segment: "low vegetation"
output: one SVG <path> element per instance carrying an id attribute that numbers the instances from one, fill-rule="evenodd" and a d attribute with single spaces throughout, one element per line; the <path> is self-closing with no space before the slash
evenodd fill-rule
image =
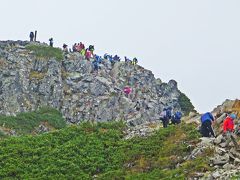
<path id="1" fill-rule="evenodd" d="M 178 101 L 182 111 L 183 111 L 185 115 L 187 115 L 191 112 L 195 112 L 195 108 L 192 104 L 190 100 L 184 93 L 180 93 L 180 95 L 178 99 Z"/>
<path id="2" fill-rule="evenodd" d="M 124 140 L 124 132 L 125 126 L 122 122 L 115 123 L 100 123 L 93 125 L 89 123 L 84 123 L 78 126 L 71 126 L 61 130 L 37 136 L 33 136 L 13 137 L 0 141 L 0 179 L 8 178 L 15 179 L 91 179 L 162 179 L 183 179 L 187 177 L 193 176 L 195 172 L 204 172 L 210 169 L 207 163 L 207 157 L 211 152 L 207 152 L 203 156 L 191 161 L 184 161 L 183 157 L 187 155 L 192 150 L 189 145 L 195 145 L 198 141 L 198 135 L 193 125 L 170 126 L 169 128 L 159 130 L 151 136 L 144 138 L 135 138 L 128 140 Z M 182 165 L 176 166 L 178 164 Z"/>
<path id="3" fill-rule="evenodd" d="M 0 127 L 11 130 L 11 129 L 15 130 L 18 135 L 30 134 L 33 133 L 34 129 L 40 125 L 40 123 L 45 123 L 52 127 L 56 129 L 60 129 L 66 126 L 66 123 L 61 114 L 58 110 L 48 107 L 44 107 L 40 109 L 40 110 L 32 112 L 21 113 L 16 116 L 5 116 L 1 115 L 0 118 Z M 3 134 L 0 130 L 0 136 L 3 136 Z"/>
<path id="4" fill-rule="evenodd" d="M 38 45 L 30 44 L 32 45 L 28 45 L 27 44 L 26 49 L 33 51 L 36 56 L 40 58 L 57 58 L 55 59 L 59 61 L 62 60 L 63 60 L 63 53 L 61 49 L 48 46 L 42 45 Z"/>

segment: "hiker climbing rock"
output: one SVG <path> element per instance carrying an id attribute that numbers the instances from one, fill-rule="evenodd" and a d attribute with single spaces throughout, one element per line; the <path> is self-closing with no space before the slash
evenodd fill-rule
<path id="1" fill-rule="evenodd" d="M 123 92 L 124 92 L 126 97 L 128 97 L 132 90 L 130 87 L 126 86 L 125 88 L 124 86 Z"/>
<path id="2" fill-rule="evenodd" d="M 30 32 L 30 35 L 29 35 L 31 43 L 34 39 L 34 32 Z"/>
<path id="3" fill-rule="evenodd" d="M 209 112 L 206 113 L 201 116 L 201 130 L 200 130 L 203 137 L 211 137 L 211 136 L 215 137 L 215 134 L 212 127 L 212 123 L 214 120 L 214 119 L 213 115 Z"/>
<path id="4" fill-rule="evenodd" d="M 235 114 L 229 114 L 231 115 L 227 116 L 223 123 L 223 136 L 225 137 L 226 143 L 225 145 L 228 146 L 231 141 L 232 141 L 234 145 L 238 150 L 239 148 L 239 146 L 236 140 L 236 138 L 234 132 L 234 120 L 237 118 Z"/>
<path id="5" fill-rule="evenodd" d="M 134 107 L 138 112 L 140 110 L 140 106 L 141 106 L 139 101 L 137 101 L 135 106 Z"/>
<path id="6" fill-rule="evenodd" d="M 50 47 L 53 47 L 53 38 L 51 38 L 50 37 L 49 42 Z"/>

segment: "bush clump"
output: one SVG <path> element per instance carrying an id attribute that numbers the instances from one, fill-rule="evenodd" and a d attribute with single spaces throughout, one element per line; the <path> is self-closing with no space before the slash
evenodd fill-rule
<path id="1" fill-rule="evenodd" d="M 63 58 L 63 53 L 61 49 L 43 45 L 37 45 L 31 44 L 26 46 L 26 49 L 33 51 L 36 56 L 42 58 L 56 58 L 56 60 L 61 61 L 59 60 L 63 60 L 64 56 Z"/>
<path id="2" fill-rule="evenodd" d="M 121 122 L 114 122 L 112 123 L 98 123 L 96 124 L 84 123 L 77 126 L 71 126 L 61 130 L 37 136 L 30 136 L 14 137 L 6 139 L 0 141 L 0 179 L 8 178 L 15 179 L 110 179 L 182 179 L 194 176 L 194 172 L 207 172 L 210 168 L 207 163 L 207 155 L 194 160 L 184 161 L 183 157 L 190 153 L 189 144 L 193 144 L 197 141 L 192 133 L 195 128 L 193 125 L 170 126 L 167 128 L 159 130 L 151 136 L 143 138 L 137 137 L 128 140 L 124 140 L 124 135 L 125 125 Z"/>
<path id="3" fill-rule="evenodd" d="M 187 115 L 191 112 L 195 112 L 195 108 L 192 104 L 190 100 L 184 93 L 180 93 L 180 95 L 178 99 L 178 101 L 180 105 L 181 109 L 184 113 L 186 115 Z"/>
<path id="4" fill-rule="evenodd" d="M 47 107 L 43 107 L 37 111 L 20 113 L 16 116 L 8 116 L 0 115 L 0 125 L 4 127 L 4 128 L 13 129 L 18 133 L 16 134 L 22 135 L 32 133 L 34 129 L 35 128 L 40 125 L 41 122 L 45 122 L 49 124 L 51 126 L 56 129 L 60 129 L 66 126 L 66 123 L 64 119 L 59 111 L 53 108 Z"/>

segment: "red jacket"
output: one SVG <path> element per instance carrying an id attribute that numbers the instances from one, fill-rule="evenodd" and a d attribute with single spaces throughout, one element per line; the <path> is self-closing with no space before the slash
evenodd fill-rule
<path id="1" fill-rule="evenodd" d="M 232 118 L 228 116 L 224 121 L 223 124 L 223 132 L 229 131 L 233 132 L 234 130 L 234 122 Z"/>

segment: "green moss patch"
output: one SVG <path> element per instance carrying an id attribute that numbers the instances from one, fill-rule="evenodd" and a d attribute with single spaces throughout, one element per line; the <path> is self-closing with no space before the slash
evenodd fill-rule
<path id="1" fill-rule="evenodd" d="M 64 56 L 63 58 L 63 53 L 61 49 L 43 45 L 36 45 L 30 44 L 32 45 L 28 45 L 27 44 L 26 49 L 33 51 L 36 56 L 40 58 L 56 58 L 56 60 L 61 61 L 59 60 L 63 60 Z"/>

